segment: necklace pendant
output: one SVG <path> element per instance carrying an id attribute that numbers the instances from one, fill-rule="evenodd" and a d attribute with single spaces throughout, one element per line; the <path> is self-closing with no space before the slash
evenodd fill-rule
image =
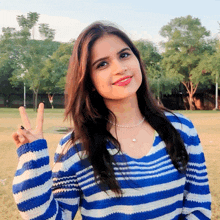
<path id="1" fill-rule="evenodd" d="M 134 138 L 131 140 L 134 142 L 136 142 L 136 139 Z"/>

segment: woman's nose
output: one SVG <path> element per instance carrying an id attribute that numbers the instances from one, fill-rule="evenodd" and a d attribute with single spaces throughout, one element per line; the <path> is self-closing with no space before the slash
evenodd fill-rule
<path id="1" fill-rule="evenodd" d="M 113 74 L 124 74 L 124 73 L 127 69 L 126 65 L 121 62 L 117 60 L 114 60 L 112 66 L 112 70 Z"/>

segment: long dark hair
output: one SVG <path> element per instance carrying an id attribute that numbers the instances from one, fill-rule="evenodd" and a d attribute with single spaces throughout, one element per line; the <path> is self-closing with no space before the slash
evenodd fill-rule
<path id="1" fill-rule="evenodd" d="M 79 140 L 88 157 L 88 159 L 93 167 L 96 181 L 102 190 L 110 189 L 118 195 L 123 194 L 115 177 L 113 166 L 114 161 L 113 157 L 106 148 L 107 140 L 109 140 L 120 150 L 120 144 L 109 132 L 110 128 L 107 119 L 110 117 L 116 118 L 114 114 L 106 106 L 103 99 L 94 88 L 90 75 L 90 68 L 91 50 L 96 40 L 105 35 L 115 35 L 124 41 L 130 48 L 139 61 L 142 74 L 142 82 L 137 92 L 138 103 L 140 111 L 150 125 L 157 131 L 161 138 L 166 143 L 166 148 L 174 166 L 181 172 L 185 170 L 188 160 L 188 156 L 183 142 L 178 132 L 169 121 L 164 114 L 165 108 L 159 107 L 151 92 L 147 80 L 145 69 L 140 56 L 139 52 L 127 35 L 112 24 L 105 24 L 102 22 L 96 22 L 87 27 L 79 36 L 74 45 L 73 51 L 70 60 L 66 82 L 65 97 L 65 119 L 70 118 L 74 125 L 74 130 L 71 135 L 71 144 Z"/>

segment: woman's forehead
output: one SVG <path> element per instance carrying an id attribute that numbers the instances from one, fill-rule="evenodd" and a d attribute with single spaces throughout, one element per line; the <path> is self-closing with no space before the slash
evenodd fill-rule
<path id="1" fill-rule="evenodd" d="M 129 47 L 121 38 L 115 35 L 104 35 L 95 42 L 92 48 L 91 53 L 92 57 L 101 56 L 106 56 L 112 53 L 116 53 L 122 49 L 126 47 Z"/>

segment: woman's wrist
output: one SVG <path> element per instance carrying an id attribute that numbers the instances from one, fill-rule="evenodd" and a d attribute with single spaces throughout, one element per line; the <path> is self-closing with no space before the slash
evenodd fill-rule
<path id="1" fill-rule="evenodd" d="M 19 157 L 24 154 L 30 152 L 35 152 L 45 149 L 47 149 L 47 143 L 45 139 L 38 139 L 34 141 L 33 142 L 24 144 L 20 146 L 17 150 L 17 153 Z"/>

